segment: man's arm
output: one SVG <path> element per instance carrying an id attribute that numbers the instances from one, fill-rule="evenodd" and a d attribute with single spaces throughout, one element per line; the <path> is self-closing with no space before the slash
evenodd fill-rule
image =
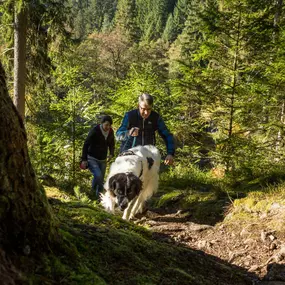
<path id="1" fill-rule="evenodd" d="M 175 152 L 175 148 L 174 139 L 173 135 L 170 133 L 161 117 L 159 117 L 158 122 L 158 130 L 159 134 L 163 139 L 165 142 L 167 150 L 167 154 L 173 156 Z"/>
<path id="2" fill-rule="evenodd" d="M 158 122 L 158 131 L 160 135 L 164 140 L 166 145 L 167 151 L 167 155 L 164 162 L 167 165 L 172 165 L 173 163 L 173 157 L 175 152 L 175 148 L 174 139 L 173 135 L 170 133 L 161 117 L 159 117 Z"/>
<path id="3" fill-rule="evenodd" d="M 125 141 L 127 139 L 128 135 L 128 125 L 129 123 L 128 114 L 126 113 L 122 121 L 122 123 L 118 130 L 117 129 L 116 135 L 116 139 L 119 141 Z"/>

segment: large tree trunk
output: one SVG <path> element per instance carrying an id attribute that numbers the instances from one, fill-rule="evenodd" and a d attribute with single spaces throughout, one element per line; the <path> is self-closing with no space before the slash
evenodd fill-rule
<path id="1" fill-rule="evenodd" d="M 26 73 L 26 54 L 27 32 L 27 17 L 28 13 L 26 8 L 24 6 L 19 12 L 17 11 L 15 12 L 14 35 L 14 103 L 19 113 L 23 120 L 25 115 L 25 95 Z"/>
<path id="2" fill-rule="evenodd" d="M 6 266 L 2 264 L 2 251 L 8 251 L 19 252 L 23 254 L 28 254 L 33 253 L 40 248 L 46 247 L 47 243 L 55 237 L 56 231 L 56 227 L 53 225 L 54 221 L 50 207 L 43 189 L 37 184 L 36 177 L 30 162 L 27 147 L 27 140 L 23 122 L 7 92 L 4 70 L 0 62 L 0 260 L 1 264 L 0 269 L 0 279 Z"/>

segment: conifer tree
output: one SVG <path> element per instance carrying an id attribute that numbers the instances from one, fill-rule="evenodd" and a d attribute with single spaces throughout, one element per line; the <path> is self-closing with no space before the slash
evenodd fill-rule
<path id="1" fill-rule="evenodd" d="M 74 20 L 73 32 L 76 38 L 80 40 L 84 40 L 90 34 L 94 32 L 99 32 L 108 30 L 112 28 L 115 13 L 117 5 L 117 0 L 81 0 L 79 1 L 69 0 L 69 4 L 71 8 L 71 16 Z"/>
<path id="2" fill-rule="evenodd" d="M 188 15 L 184 28 L 182 32 L 173 43 L 169 51 L 169 71 L 171 79 L 172 93 L 172 99 L 175 103 L 176 109 L 180 114 L 180 118 L 177 118 L 176 125 L 177 125 L 176 132 L 178 139 L 184 146 L 187 145 L 191 147 L 190 154 L 196 156 L 200 149 L 205 147 L 202 141 L 207 136 L 203 131 L 203 127 L 209 120 L 209 116 L 201 113 L 204 95 L 207 91 L 201 75 L 206 65 L 206 60 L 195 59 L 195 55 L 198 53 L 200 48 L 207 38 L 207 32 L 203 28 L 203 21 L 199 14 L 205 7 L 198 1 L 192 1 L 191 6 L 189 6 Z"/>
<path id="3" fill-rule="evenodd" d="M 162 37 L 166 40 L 170 42 L 173 42 L 182 31 L 185 26 L 185 23 L 187 19 L 187 17 L 191 11 L 190 7 L 193 6 L 194 1 L 186 0 L 178 0 L 174 8 L 173 12 L 169 14 L 165 28 Z"/>
<path id="4" fill-rule="evenodd" d="M 57 39 L 57 45 L 59 46 L 61 36 L 64 37 L 68 35 L 65 28 L 68 23 L 66 16 L 67 9 L 65 6 L 65 1 L 51 1 L 47 3 L 43 3 L 40 1 L 28 1 L 30 0 L 16 1 L 10 0 L 0 7 L 2 13 L 1 22 L 5 24 L 0 27 L 5 29 L 4 39 L 9 50 L 14 44 L 14 55 L 11 53 L 5 53 L 6 62 L 11 62 L 11 57 L 15 56 L 14 61 L 15 68 L 14 75 L 16 106 L 19 106 L 19 110 L 22 117 L 24 117 L 25 97 L 25 93 L 31 92 L 39 81 L 46 80 L 46 77 L 51 67 L 49 53 L 50 44 Z M 15 29 L 12 21 L 15 14 Z M 9 74 L 11 77 L 12 71 L 9 67 Z M 27 75 L 25 74 L 26 66 L 28 71 Z M 13 34 L 15 34 L 15 40 L 13 41 Z"/>
<path id="5" fill-rule="evenodd" d="M 262 147 L 259 130 L 262 124 L 262 119 L 265 115 L 262 105 L 265 105 L 269 87 L 259 81 L 266 78 L 261 62 L 266 62 L 265 58 L 269 56 L 271 50 L 270 45 L 270 33 L 271 27 L 268 23 L 273 15 L 270 3 L 262 3 L 253 5 L 251 1 L 236 0 L 238 1 L 222 1 L 216 5 L 215 1 L 207 1 L 201 9 L 196 9 L 196 18 L 188 18 L 192 24 L 186 26 L 174 44 L 179 55 L 177 59 L 180 60 L 179 69 L 173 69 L 181 79 L 176 80 L 176 89 L 179 99 L 179 92 L 184 90 L 190 103 L 182 106 L 189 106 L 197 102 L 194 113 L 190 115 L 189 120 L 193 119 L 200 126 L 199 120 L 214 121 L 219 132 L 217 137 L 222 161 L 227 165 L 228 169 L 245 168 L 257 158 L 256 149 Z M 192 40 L 194 34 L 197 41 Z"/>
<path id="6" fill-rule="evenodd" d="M 156 40 L 162 37 L 162 34 L 166 24 L 168 15 L 170 12 L 172 13 L 174 6 L 174 2 L 167 0 L 158 1 L 142 0 L 137 0 L 137 6 L 138 16 L 137 21 L 142 33 L 142 39 L 149 42 L 149 41 Z"/>
<path id="7" fill-rule="evenodd" d="M 168 16 L 165 28 L 162 35 L 162 38 L 167 41 L 172 42 L 174 41 L 177 35 L 175 31 L 175 27 L 173 14 L 172 13 Z"/>
<path id="8" fill-rule="evenodd" d="M 281 55 L 279 50 L 284 50 L 284 43 L 282 37 L 280 34 L 281 27 L 285 24 L 283 4 L 283 0 L 276 0 L 273 7 L 274 14 L 273 27 L 272 40 L 273 46 L 272 55 L 273 53 L 272 62 L 267 66 L 272 66 L 271 70 L 273 71 L 272 74 L 274 78 L 274 87 L 278 86 L 278 88 L 273 88 L 276 90 L 271 90 L 272 94 L 276 93 L 277 103 L 280 107 L 277 113 L 277 118 L 279 115 L 280 125 L 277 131 L 277 135 L 275 149 L 278 153 L 279 152 L 282 141 L 284 138 L 285 111 L 285 98 L 283 94 L 285 89 L 284 81 L 279 79 L 282 72 L 280 67 L 283 67 L 284 57 L 281 51 Z M 280 157 L 280 154 L 277 156 Z"/>
<path id="9" fill-rule="evenodd" d="M 14 34 L 14 103 L 22 119 L 24 120 L 25 114 L 25 102 L 26 68 L 26 57 L 27 35 L 28 9 L 27 5 L 24 1 L 19 3 L 23 5 L 15 6 L 15 18 L 14 25 L 15 29 Z"/>
<path id="10" fill-rule="evenodd" d="M 137 23 L 137 12 L 136 1 L 134 0 L 118 0 L 117 8 L 115 16 L 115 28 L 119 30 L 119 32 L 123 34 L 129 38 L 131 42 L 138 42 L 140 38 L 140 32 Z"/>

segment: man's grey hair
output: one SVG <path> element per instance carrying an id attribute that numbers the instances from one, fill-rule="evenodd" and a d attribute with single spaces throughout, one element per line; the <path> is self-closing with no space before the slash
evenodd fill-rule
<path id="1" fill-rule="evenodd" d="M 150 94 L 144 93 L 142 93 L 139 97 L 139 105 L 142 102 L 146 103 L 145 104 L 149 106 L 153 106 L 153 98 Z"/>

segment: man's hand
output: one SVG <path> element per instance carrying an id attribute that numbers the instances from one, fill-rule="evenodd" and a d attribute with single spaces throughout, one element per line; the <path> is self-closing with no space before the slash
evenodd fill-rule
<path id="1" fill-rule="evenodd" d="M 168 154 L 165 159 L 164 163 L 166 164 L 164 165 L 173 165 L 173 163 L 174 159 L 172 155 Z"/>
<path id="2" fill-rule="evenodd" d="M 81 161 L 80 166 L 80 168 L 84 170 L 87 169 L 88 165 L 88 162 L 86 161 Z"/>
<path id="3" fill-rule="evenodd" d="M 139 128 L 135 127 L 134 127 L 129 130 L 129 134 L 130 136 L 134 136 L 134 137 L 138 136 L 139 132 Z"/>

